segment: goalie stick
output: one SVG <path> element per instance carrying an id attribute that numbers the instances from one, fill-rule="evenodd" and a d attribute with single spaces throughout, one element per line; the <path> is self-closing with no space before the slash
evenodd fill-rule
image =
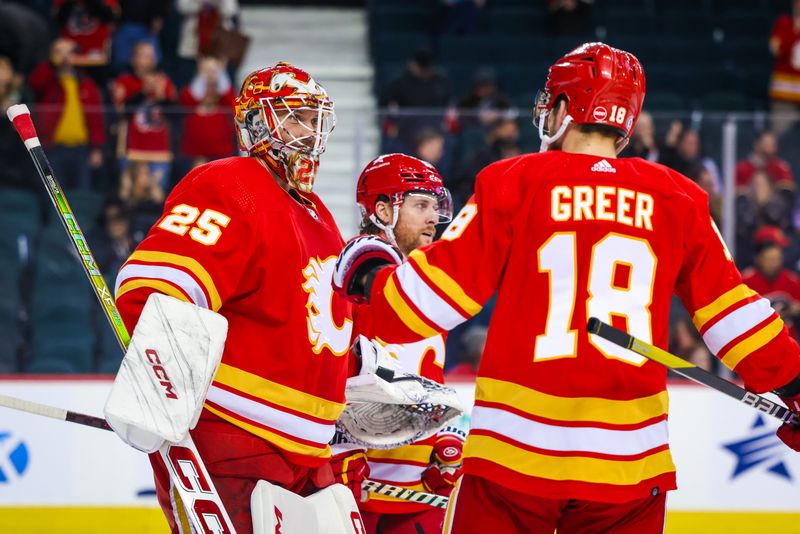
<path id="1" fill-rule="evenodd" d="M 104 280 L 81 229 L 54 174 L 40 142 L 28 108 L 23 103 L 8 108 L 7 115 L 25 145 L 44 184 L 50 198 L 75 249 L 82 261 L 83 267 L 100 302 L 121 347 L 125 352 L 130 342 L 130 337 L 118 311 L 113 297 Z M 166 465 L 173 483 L 183 501 L 187 516 L 194 529 L 200 532 L 235 533 L 230 519 L 197 450 L 189 434 L 179 443 L 164 442 L 158 452 Z M 2 404 L 9 407 L 110 430 L 103 419 L 50 407 L 46 410 L 30 410 L 8 405 L 28 402 L 13 398 L 15 402 Z"/>
<path id="2" fill-rule="evenodd" d="M 104 430 L 112 431 L 105 419 L 27 400 L 21 399 L 0 394 L 0 406 L 42 416 L 83 425 Z M 362 488 L 370 492 L 440 508 L 446 508 L 449 499 L 445 496 L 422 492 L 379 482 L 370 480 L 363 480 Z"/>
<path id="3" fill-rule="evenodd" d="M 662 349 L 637 339 L 623 331 L 592 317 L 587 324 L 587 331 L 663 365 L 684 377 L 712 388 L 777 419 L 796 425 L 800 424 L 800 418 L 793 412 L 787 408 L 762 396 L 747 390 Z"/>

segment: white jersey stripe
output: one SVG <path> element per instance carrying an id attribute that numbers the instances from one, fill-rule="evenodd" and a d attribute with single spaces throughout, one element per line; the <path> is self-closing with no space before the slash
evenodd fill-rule
<path id="1" fill-rule="evenodd" d="M 471 421 L 471 430 L 486 430 L 505 436 L 523 444 L 541 449 L 563 452 L 583 452 L 625 456 L 640 454 L 668 443 L 668 432 L 667 421 L 663 420 L 641 428 L 632 430 L 616 430 L 593 427 L 571 427 L 554 425 L 528 419 L 501 409 L 481 406 L 477 406 L 473 409 Z"/>
<path id="2" fill-rule="evenodd" d="M 410 263 L 405 262 L 396 269 L 397 281 L 411 301 L 429 320 L 437 325 L 440 329 L 449 330 L 466 320 L 463 316 L 433 291 L 419 276 Z"/>
<path id="3" fill-rule="evenodd" d="M 737 337 L 743 334 L 771 316 L 774 312 L 767 299 L 762 298 L 737 309 L 728 314 L 712 326 L 703 334 L 703 338 L 710 351 L 716 355 L 720 350 Z"/>
<path id="4" fill-rule="evenodd" d="M 315 422 L 241 396 L 213 385 L 208 390 L 207 400 L 237 414 L 238 416 L 279 431 L 294 437 L 322 445 L 327 445 L 333 437 L 335 432 L 335 425 Z"/>
<path id="5" fill-rule="evenodd" d="M 393 483 L 405 484 L 418 483 L 421 481 L 422 474 L 428 466 L 422 466 L 399 463 L 392 463 L 369 460 L 370 471 L 370 478 Z"/>
<path id="6" fill-rule="evenodd" d="M 157 265 L 153 265 L 135 264 L 131 263 L 124 266 L 120 271 L 117 277 L 115 285 L 115 295 L 117 294 L 121 285 L 130 279 L 137 278 L 157 279 L 167 281 L 179 287 L 187 294 L 194 304 L 200 307 L 208 309 L 209 307 L 206 296 L 200 284 L 189 274 L 179 269 L 172 267 Z"/>

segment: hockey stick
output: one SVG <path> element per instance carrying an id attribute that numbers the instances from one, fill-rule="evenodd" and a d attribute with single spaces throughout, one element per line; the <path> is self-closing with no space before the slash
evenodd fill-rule
<path id="1" fill-rule="evenodd" d="M 639 340 L 623 331 L 592 317 L 587 324 L 588 332 L 599 336 L 609 341 L 665 366 L 684 377 L 712 388 L 756 409 L 781 420 L 795 425 L 800 424 L 800 418 L 791 410 L 760 395 L 748 391 L 743 388 L 664 350 Z"/>
<path id="2" fill-rule="evenodd" d="M 22 399 L 0 395 L 0 406 L 59 420 L 105 430 L 112 430 L 104 419 Z M 382 495 L 394 497 L 399 499 L 440 508 L 446 508 L 448 501 L 448 497 L 418 491 L 370 480 L 363 480 L 362 488 L 370 492 Z"/>
<path id="3" fill-rule="evenodd" d="M 8 108 L 7 115 L 25 145 L 44 184 L 49 196 L 76 251 L 82 260 L 83 267 L 110 323 L 120 345 L 125 352 L 130 342 L 130 337 L 120 315 L 113 298 L 94 259 L 87 242 L 45 155 L 26 104 L 18 104 Z M 186 438 L 177 444 L 165 442 L 158 451 L 185 506 L 187 516 L 195 529 L 201 532 L 236 533 L 228 515 L 191 437 L 188 433 Z M 102 419 L 46 406 L 50 410 L 26 411 L 110 430 L 107 423 Z M 7 406 L 17 409 L 23 409 L 18 406 Z M 16 400 L 15 404 L 26 401 Z"/>
<path id="4" fill-rule="evenodd" d="M 365 479 L 362 483 L 362 488 L 370 492 L 430 506 L 440 508 L 446 508 L 449 501 L 448 497 L 440 495 L 422 492 Z"/>

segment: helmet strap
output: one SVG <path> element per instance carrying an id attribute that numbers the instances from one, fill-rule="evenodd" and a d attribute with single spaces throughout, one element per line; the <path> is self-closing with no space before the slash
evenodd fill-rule
<path id="1" fill-rule="evenodd" d="M 562 136 L 573 119 L 569 114 L 565 116 L 559 129 L 551 136 L 544 133 L 544 128 L 547 117 L 548 116 L 543 114 L 538 125 L 538 131 L 541 141 L 540 152 L 544 152 L 548 150 L 549 146 Z"/>
<path id="2" fill-rule="evenodd" d="M 377 214 L 373 214 L 369 216 L 369 220 L 384 233 L 387 240 L 393 245 L 399 248 L 394 232 L 394 229 L 398 221 L 400 204 L 393 203 L 393 213 L 392 222 L 388 224 L 382 222 L 377 216 Z"/>

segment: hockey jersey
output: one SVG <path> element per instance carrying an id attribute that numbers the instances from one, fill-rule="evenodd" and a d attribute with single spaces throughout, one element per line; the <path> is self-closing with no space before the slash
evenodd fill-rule
<path id="1" fill-rule="evenodd" d="M 708 198 L 696 184 L 668 168 L 639 159 L 616 159 L 555 151 L 518 157 L 490 165 L 478 175 L 474 195 L 437 242 L 412 252 L 404 264 L 379 270 L 371 287 L 370 304 L 378 335 L 392 342 L 411 341 L 450 329 L 476 313 L 496 289 L 498 296 L 476 382 L 476 399 L 465 449 L 464 472 L 484 477 L 518 491 L 560 499 L 568 498 L 619 503 L 676 488 L 675 470 L 668 446 L 666 368 L 586 332 L 587 319 L 593 316 L 627 330 L 632 335 L 663 348 L 667 347 L 669 302 L 673 291 L 682 299 L 709 348 L 756 392 L 783 386 L 800 373 L 800 351 L 767 301 L 745 285 L 709 215 Z"/>
<path id="2" fill-rule="evenodd" d="M 313 467 L 323 465 L 329 457 L 335 422 L 344 407 L 344 388 L 352 329 L 351 306 L 333 293 L 330 283 L 334 263 L 343 243 L 333 218 L 316 195 L 284 191 L 256 159 L 237 157 L 215 161 L 192 170 L 167 198 L 164 213 L 120 270 L 116 283 L 118 306 L 128 328 L 133 329 L 147 296 L 155 290 L 218 312 L 228 319 L 229 329 L 221 364 L 208 392 L 202 418 L 216 416 L 264 440 L 282 452 L 292 462 Z"/>

